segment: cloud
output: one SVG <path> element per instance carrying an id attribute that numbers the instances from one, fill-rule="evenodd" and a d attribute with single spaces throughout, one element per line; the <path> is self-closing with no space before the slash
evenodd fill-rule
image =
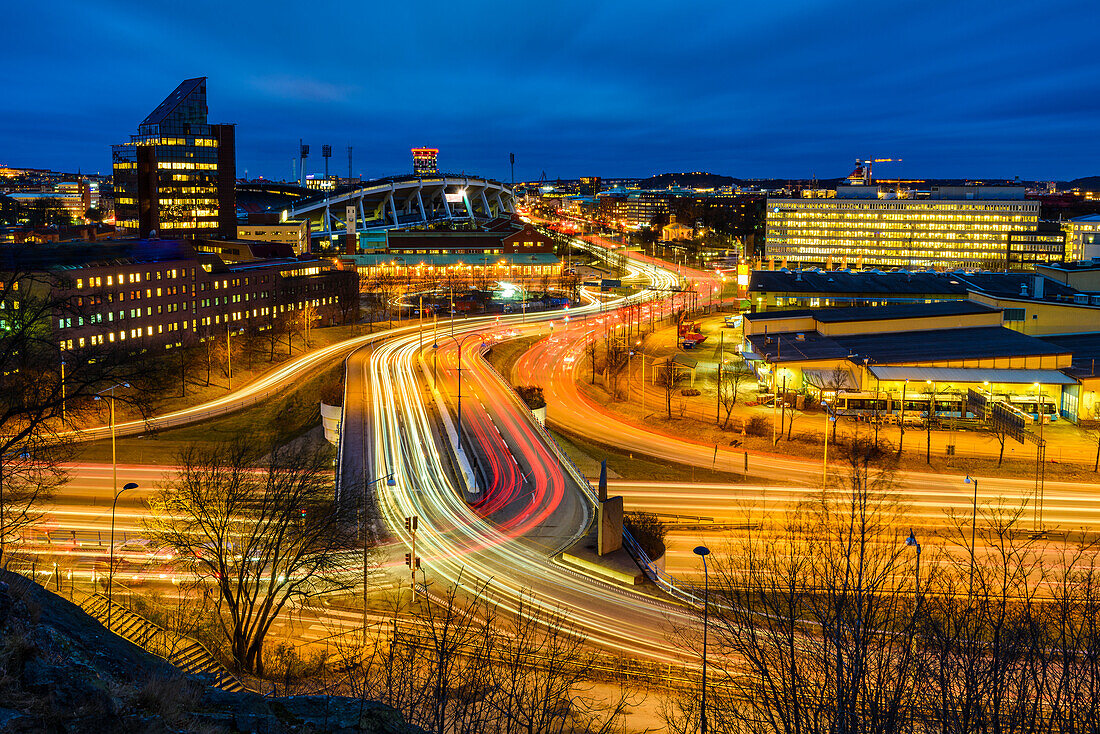
<path id="1" fill-rule="evenodd" d="M 361 89 L 354 85 L 336 83 L 289 75 L 265 75 L 248 78 L 246 82 L 253 88 L 275 100 L 308 103 L 344 103 L 350 101 Z"/>

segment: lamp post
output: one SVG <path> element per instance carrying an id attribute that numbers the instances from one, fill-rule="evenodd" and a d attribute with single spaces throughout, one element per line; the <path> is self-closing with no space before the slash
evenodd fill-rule
<path id="1" fill-rule="evenodd" d="M 226 325 L 227 333 L 227 354 L 228 376 L 228 391 L 232 391 L 232 374 L 231 345 L 230 340 L 231 332 L 227 315 Z M 244 329 L 243 327 L 232 333 L 240 334 L 244 333 Z"/>
<path id="2" fill-rule="evenodd" d="M 699 545 L 692 551 L 702 559 L 704 570 L 704 612 L 703 635 L 702 668 L 702 686 L 700 720 L 700 734 L 706 734 L 707 730 L 706 703 L 707 675 L 707 633 L 709 617 L 709 573 L 707 568 L 706 559 L 710 552 L 706 546 Z"/>
<path id="3" fill-rule="evenodd" d="M 368 554 L 369 546 L 366 540 L 365 528 L 366 524 L 363 517 L 366 507 L 366 494 L 370 487 L 379 482 L 385 480 L 388 487 L 392 487 L 396 485 L 393 472 L 381 477 L 377 478 L 367 483 L 364 487 L 364 492 L 360 512 L 360 524 L 363 543 L 363 600 L 364 604 L 363 615 L 363 630 L 364 640 L 366 639 L 366 635 L 368 623 L 368 612 L 367 599 L 368 595 L 367 578 Z"/>
<path id="4" fill-rule="evenodd" d="M 907 547 L 914 547 L 916 551 L 916 564 L 915 602 L 919 605 L 920 577 L 920 566 L 921 546 L 915 537 L 913 530 L 911 528 L 911 532 L 905 542 Z"/>
<path id="5" fill-rule="evenodd" d="M 973 581 L 975 565 L 976 520 L 978 485 L 978 480 L 967 474 L 964 480 L 966 484 L 973 484 L 972 515 L 972 532 L 971 536 L 969 585 L 971 594 L 973 591 Z"/>
<path id="6" fill-rule="evenodd" d="M 459 339 L 459 337 L 444 335 L 444 338 L 449 338 L 455 341 L 458 346 L 458 368 L 457 413 L 457 424 L 456 428 L 458 444 L 458 450 L 462 451 L 462 404 L 461 400 L 462 394 L 461 390 L 462 382 L 462 347 L 464 343 L 469 337 L 480 336 L 477 332 L 472 332 Z M 433 344 L 433 349 L 438 350 L 438 342 Z"/>
<path id="7" fill-rule="evenodd" d="M 131 482 L 126 484 L 120 489 L 114 492 L 112 504 L 111 517 L 108 581 L 107 589 L 108 603 L 108 615 L 107 626 L 108 630 L 112 630 L 112 616 L 113 611 L 112 602 L 113 573 L 114 569 L 114 535 L 116 506 L 118 498 L 123 492 L 139 488 L 136 483 Z"/>
<path id="8" fill-rule="evenodd" d="M 66 363 L 64 359 L 60 360 L 61 400 L 61 414 L 63 425 L 66 421 L 67 416 L 66 413 Z"/>

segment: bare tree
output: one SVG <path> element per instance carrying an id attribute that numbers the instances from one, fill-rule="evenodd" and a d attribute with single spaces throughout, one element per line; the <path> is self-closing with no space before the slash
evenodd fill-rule
<path id="1" fill-rule="evenodd" d="M 217 589 L 219 624 L 237 664 L 250 673 L 263 675 L 263 644 L 269 628 L 287 604 L 348 586 L 336 574 L 344 537 L 337 524 L 332 503 L 331 462 L 326 450 L 276 448 L 263 459 L 242 442 L 185 449 L 178 458 L 178 480 L 164 485 L 151 501 L 147 532 L 154 543 L 170 548 L 187 569 Z"/>
<path id="2" fill-rule="evenodd" d="M 312 348 L 313 344 L 312 338 L 312 330 L 319 317 L 318 311 L 311 301 L 306 300 L 301 308 L 294 313 L 294 317 L 291 322 L 291 330 L 301 336 L 305 348 Z"/>
<path id="3" fill-rule="evenodd" d="M 655 368 L 656 383 L 664 390 L 667 419 L 672 420 L 672 397 L 682 384 L 684 379 L 683 372 L 670 354 L 663 362 L 659 362 Z"/>
<path id="4" fill-rule="evenodd" d="M 456 584 L 425 598 L 411 609 L 412 620 L 402 620 L 395 604 L 392 622 L 338 643 L 336 693 L 346 689 L 367 700 L 379 700 L 399 710 L 406 720 L 436 734 L 554 734 L 616 731 L 629 704 L 637 698 L 623 694 L 609 698 L 594 695 L 590 669 L 600 660 L 565 612 L 543 608 L 528 595 L 522 595 L 516 609 L 505 614 L 487 599 L 483 585 L 472 588 L 470 598 L 460 593 Z"/>
<path id="5" fill-rule="evenodd" d="M 361 308 L 360 283 L 358 275 L 355 271 L 344 271 L 335 284 L 334 296 L 336 301 L 336 306 L 340 314 L 341 323 L 355 323 L 359 321 Z"/>
<path id="6" fill-rule="evenodd" d="M 65 478 L 60 464 L 72 439 L 69 431 L 101 420 L 103 404 L 92 399 L 114 386 L 131 385 L 134 389 L 119 389 L 113 393 L 120 407 L 129 405 L 145 416 L 168 381 L 126 349 L 80 336 L 80 326 L 91 321 L 106 297 L 92 288 L 79 288 L 65 272 L 56 273 L 40 269 L 43 256 L 32 247 L 13 246 L 0 253 L 0 562 L 11 535 L 37 521 L 40 506 Z"/>
<path id="7" fill-rule="evenodd" d="M 597 339 L 593 336 L 589 336 L 585 346 L 585 351 L 589 361 L 590 371 L 590 384 L 595 384 L 596 376 L 598 370 L 599 352 Z"/>
<path id="8" fill-rule="evenodd" d="M 772 528 L 733 539 L 727 556 L 712 555 L 710 625 L 714 682 L 708 693 L 708 718 L 714 731 L 789 734 L 840 732 L 902 732 L 906 723 L 904 706 L 913 686 L 911 647 L 916 609 L 912 587 L 903 580 L 910 578 L 910 560 L 896 529 L 902 510 L 893 491 L 892 465 L 887 454 L 866 441 L 853 441 L 842 447 L 848 475 L 839 490 L 791 511 Z M 686 697 L 665 712 L 671 732 L 695 731 L 700 712 L 693 697 Z M 683 630 L 683 639 L 698 641 L 698 629 Z"/>
<path id="9" fill-rule="evenodd" d="M 750 379 L 753 374 L 751 370 L 747 368 L 743 359 L 739 357 L 731 364 L 720 364 L 719 370 L 715 375 L 716 389 L 718 396 L 718 401 L 724 413 L 723 428 L 728 427 L 732 410 L 737 403 L 742 383 Z"/>
<path id="10" fill-rule="evenodd" d="M 607 376 L 607 383 L 608 391 L 612 399 L 616 400 L 622 397 L 619 389 L 621 381 L 629 364 L 630 350 L 626 340 L 612 337 L 605 341 L 604 369 Z"/>

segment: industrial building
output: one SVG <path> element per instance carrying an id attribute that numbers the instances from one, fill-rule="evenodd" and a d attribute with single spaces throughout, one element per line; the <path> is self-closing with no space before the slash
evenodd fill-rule
<path id="1" fill-rule="evenodd" d="M 1001 310 L 970 301 L 947 301 L 928 304 L 906 304 L 861 308 L 807 309 L 748 314 L 744 318 L 743 356 L 771 392 L 806 392 L 845 408 L 867 400 L 894 415 L 903 404 L 935 403 L 935 412 L 965 416 L 968 391 L 973 390 L 1018 407 L 1022 413 L 1077 419 L 1078 380 L 1065 372 L 1072 366 L 1072 346 L 1042 340 L 1003 327 Z"/>

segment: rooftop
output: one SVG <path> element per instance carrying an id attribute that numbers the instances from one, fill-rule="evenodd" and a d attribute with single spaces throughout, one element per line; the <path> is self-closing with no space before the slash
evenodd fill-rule
<path id="1" fill-rule="evenodd" d="M 886 272 L 877 270 L 861 271 L 835 270 L 822 271 L 816 269 L 797 271 L 783 270 L 774 271 L 760 270 L 752 272 L 749 291 L 780 292 L 880 294 L 885 296 L 906 295 L 944 295 L 966 298 L 966 286 L 950 274 L 925 271 L 910 272 L 906 271 Z"/>
<path id="2" fill-rule="evenodd" d="M 874 364 L 916 363 L 938 361 L 956 361 L 973 359 L 1063 354 L 1070 353 L 1071 349 L 997 326 L 922 331 L 917 334 L 906 332 L 825 337 L 816 332 L 806 332 L 800 340 L 794 332 L 768 335 L 759 334 L 747 337 L 755 353 L 767 357 L 770 362 L 787 362 L 842 359 L 847 358 L 854 362 L 861 362 L 865 359 Z"/>
<path id="3" fill-rule="evenodd" d="M 745 318 L 751 321 L 758 321 L 809 316 L 822 323 L 830 323 L 952 316 L 960 316 L 995 312 L 999 310 L 982 304 L 965 300 L 952 300 L 929 303 L 897 304 L 877 306 L 846 308 L 802 309 L 745 314 Z"/>
<path id="4" fill-rule="evenodd" d="M 163 100 L 158 107 L 143 120 L 141 125 L 152 125 L 161 124 L 172 117 L 179 117 L 181 122 L 189 122 L 202 124 L 206 122 L 207 109 L 206 104 L 206 77 L 200 77 L 185 80 L 178 85 L 176 89 Z"/>

